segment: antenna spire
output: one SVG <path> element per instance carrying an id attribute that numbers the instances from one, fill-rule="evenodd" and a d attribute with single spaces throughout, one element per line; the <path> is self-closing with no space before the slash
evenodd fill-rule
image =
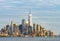
<path id="1" fill-rule="evenodd" d="M 31 7 L 29 10 L 29 14 L 31 14 Z"/>

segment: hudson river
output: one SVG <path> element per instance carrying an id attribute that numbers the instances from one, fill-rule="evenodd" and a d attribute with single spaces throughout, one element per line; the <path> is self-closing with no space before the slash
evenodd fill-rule
<path id="1" fill-rule="evenodd" d="M 35 38 L 31 37 L 27 38 L 23 37 L 0 37 L 0 41 L 60 41 L 60 38 L 53 38 L 49 37 L 47 38 L 39 37 L 33 37 Z"/>

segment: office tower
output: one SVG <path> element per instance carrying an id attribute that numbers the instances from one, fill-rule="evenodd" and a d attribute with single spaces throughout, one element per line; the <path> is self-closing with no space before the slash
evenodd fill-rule
<path id="1" fill-rule="evenodd" d="M 16 34 L 16 24 L 13 24 L 13 31 L 12 35 L 15 36 Z"/>
<path id="2" fill-rule="evenodd" d="M 37 24 L 37 33 L 41 32 L 40 31 L 40 25 Z"/>
<path id="3" fill-rule="evenodd" d="M 29 12 L 28 17 L 28 22 L 29 26 L 32 26 L 32 14 L 33 13 Z"/>
<path id="4" fill-rule="evenodd" d="M 2 27 L 1 31 L 1 35 L 4 31 L 4 30 Z"/>
<path id="5" fill-rule="evenodd" d="M 46 28 L 43 28 L 43 36 L 46 36 L 46 30 L 47 32 Z"/>
<path id="6" fill-rule="evenodd" d="M 23 26 L 22 30 L 23 32 L 21 33 L 26 34 L 26 28 L 27 30 L 26 25 L 26 20 L 24 19 L 22 19 L 22 26 Z"/>
<path id="7" fill-rule="evenodd" d="M 8 31 L 6 30 L 6 26 L 4 26 L 4 32 Z"/>
<path id="8" fill-rule="evenodd" d="M 28 21 L 26 21 L 26 34 L 28 34 Z"/>
<path id="9" fill-rule="evenodd" d="M 36 24 L 33 24 L 33 33 L 36 33 Z"/>
<path id="10" fill-rule="evenodd" d="M 37 31 L 36 24 L 33 24 L 33 35 L 34 37 L 37 36 Z"/>
<path id="11" fill-rule="evenodd" d="M 38 23 L 36 27 L 37 32 L 37 36 L 40 36 L 40 25 Z"/>
<path id="12" fill-rule="evenodd" d="M 17 24 L 13 24 L 13 35 L 18 36 L 20 34 L 18 25 Z"/>
<path id="13" fill-rule="evenodd" d="M 6 30 L 8 30 L 10 26 L 8 25 L 6 25 Z"/>
<path id="14" fill-rule="evenodd" d="M 8 25 L 6 25 L 6 29 L 9 35 L 10 35 L 10 26 Z"/>
<path id="15" fill-rule="evenodd" d="M 6 26 L 4 26 L 3 33 L 8 34 L 6 28 Z"/>
<path id="16" fill-rule="evenodd" d="M 40 32 L 42 32 L 42 26 L 40 24 Z"/>
<path id="17" fill-rule="evenodd" d="M 54 37 L 54 32 L 51 32 L 51 36 Z"/>
<path id="18" fill-rule="evenodd" d="M 22 35 L 23 30 L 21 29 L 23 29 L 23 25 L 21 23 L 19 26 L 19 30 Z"/>
<path id="19" fill-rule="evenodd" d="M 15 32 L 17 36 L 20 34 L 18 25 L 16 23 L 15 26 L 16 24 L 15 29 L 16 27 Z"/>
<path id="20" fill-rule="evenodd" d="M 13 34 L 13 24 L 14 24 L 12 20 L 11 23 L 11 29 L 10 27 L 11 31 L 11 34 Z"/>
<path id="21" fill-rule="evenodd" d="M 41 30 L 40 36 L 42 37 L 43 36 L 43 32 Z"/>
<path id="22" fill-rule="evenodd" d="M 49 36 L 51 37 L 52 36 L 53 37 L 54 36 L 54 32 L 51 32 L 49 29 Z"/>
<path id="23" fill-rule="evenodd" d="M 33 27 L 32 27 L 32 14 L 30 10 L 29 14 L 28 14 L 28 26 L 29 26 L 29 28 L 28 29 L 30 28 L 31 31 L 30 32 L 32 31 L 33 32 Z M 30 27 L 31 27 L 31 28 Z"/>
<path id="24" fill-rule="evenodd" d="M 6 31 L 6 26 L 4 26 L 4 30 Z"/>
<path id="25" fill-rule="evenodd" d="M 51 36 L 51 31 L 49 31 L 51 30 L 47 31 L 47 36 Z"/>

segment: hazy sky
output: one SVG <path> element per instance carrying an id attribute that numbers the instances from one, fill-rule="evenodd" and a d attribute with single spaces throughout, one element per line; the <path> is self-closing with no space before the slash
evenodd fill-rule
<path id="1" fill-rule="evenodd" d="M 31 7 L 31 11 L 33 16 L 33 23 L 36 23 L 42 25 L 42 27 L 45 27 L 46 25 L 47 30 L 51 30 L 52 31 L 56 34 L 60 34 L 60 0 L 0 0 L 0 29 L 3 27 L 5 26 L 3 25 L 10 24 L 11 20 L 15 21 L 14 22 L 14 23 L 21 24 L 21 20 L 24 19 L 26 19 L 27 21 L 28 14 L 30 10 Z"/>

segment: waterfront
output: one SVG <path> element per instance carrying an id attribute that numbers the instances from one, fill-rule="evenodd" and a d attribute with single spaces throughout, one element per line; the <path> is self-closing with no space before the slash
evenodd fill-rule
<path id="1" fill-rule="evenodd" d="M 41 37 L 28 37 L 30 38 L 22 37 L 0 37 L 0 41 L 60 41 L 60 37 L 58 38 L 59 37 L 52 38 L 54 37 L 47 37 L 49 38 L 45 37 L 47 38 Z"/>

